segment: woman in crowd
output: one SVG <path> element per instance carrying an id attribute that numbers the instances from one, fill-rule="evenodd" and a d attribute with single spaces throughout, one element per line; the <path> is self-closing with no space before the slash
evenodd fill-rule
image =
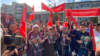
<path id="1" fill-rule="evenodd" d="M 54 56 L 54 43 L 51 43 L 49 42 L 51 37 L 53 40 L 57 40 L 57 38 L 60 38 L 56 35 L 57 34 L 53 32 L 53 28 L 52 27 L 48 27 L 48 31 L 44 36 L 45 40 L 46 39 L 44 43 L 44 49 L 43 56 Z"/>
<path id="2" fill-rule="evenodd" d="M 17 54 L 15 55 L 22 56 L 23 54 L 23 48 L 21 48 L 21 49 L 17 51 L 17 48 L 19 48 L 18 46 L 16 49 L 16 46 L 7 46 L 7 48 L 5 47 L 3 47 L 3 40 L 2 42 L 2 46 L 1 44 L 2 47 L 0 48 L 4 50 L 5 48 L 6 50 L 3 54 L 2 56 L 9 56 L 15 52 Z M 13 22 L 9 24 L 8 27 L 8 31 L 9 31 L 7 35 L 20 36 L 21 36 L 18 31 L 17 28 L 17 27 L 16 23 L 13 23 Z M 5 33 L 5 35 L 6 35 L 6 34 Z"/>
<path id="3" fill-rule="evenodd" d="M 31 28 L 33 29 L 29 32 L 27 42 L 28 42 L 26 48 L 25 48 L 27 51 L 27 56 L 42 56 L 42 53 L 40 51 L 38 54 L 34 54 L 36 53 L 36 50 L 32 48 L 34 47 L 32 46 L 33 44 L 37 47 L 35 48 L 39 47 L 39 44 L 36 45 L 37 40 L 36 42 L 35 38 L 38 37 L 39 37 L 39 43 L 43 43 L 45 41 L 41 39 L 40 31 L 39 30 L 39 26 L 37 25 L 35 25 Z M 32 41 L 32 42 L 31 43 L 31 41 Z"/>

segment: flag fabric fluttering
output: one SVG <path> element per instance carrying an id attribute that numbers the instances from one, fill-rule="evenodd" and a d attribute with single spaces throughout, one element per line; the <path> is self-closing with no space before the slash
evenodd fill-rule
<path id="1" fill-rule="evenodd" d="M 68 10 L 70 9 L 65 10 L 67 11 L 66 16 L 68 20 L 73 21 L 76 26 L 78 27 L 78 25 L 76 21 L 73 17 L 70 11 Z"/>
<path id="2" fill-rule="evenodd" d="M 65 3 L 62 4 L 57 6 L 53 8 L 51 8 L 53 12 L 58 12 L 65 11 Z"/>
<path id="3" fill-rule="evenodd" d="M 90 26 L 90 30 L 89 33 L 91 38 L 92 36 L 93 48 L 92 50 L 95 51 L 96 50 L 96 46 L 94 33 L 93 28 L 92 22 L 91 20 Z"/>
<path id="4" fill-rule="evenodd" d="M 28 21 L 31 21 L 32 18 L 33 20 L 35 15 L 34 10 L 34 4 L 30 13 L 30 15 Z"/>
<path id="5" fill-rule="evenodd" d="M 24 6 L 22 15 L 20 24 L 19 29 L 19 35 L 20 33 L 23 37 L 24 39 L 26 36 L 26 19 L 27 17 L 26 10 L 27 12 L 26 7 L 26 3 L 25 6 Z"/>
<path id="6" fill-rule="evenodd" d="M 53 22 L 52 16 L 53 16 L 51 11 L 49 18 L 48 25 L 48 27 L 52 26 L 52 20 Z"/>
<path id="7" fill-rule="evenodd" d="M 47 6 L 43 3 L 42 4 L 42 9 L 50 12 L 52 11 L 53 12 L 58 12 L 65 11 L 65 3 L 64 3 L 53 8 L 51 8 Z"/>
<path id="8" fill-rule="evenodd" d="M 41 3 L 41 8 L 44 10 L 48 11 L 52 11 L 51 8 L 50 8 L 43 3 Z"/>
<path id="9" fill-rule="evenodd" d="M 58 26 L 60 26 L 60 14 L 58 14 Z"/>

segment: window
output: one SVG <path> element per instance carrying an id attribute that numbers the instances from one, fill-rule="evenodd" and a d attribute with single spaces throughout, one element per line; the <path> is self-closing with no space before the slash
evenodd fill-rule
<path id="1" fill-rule="evenodd" d="M 22 9 L 18 9 L 15 11 L 22 11 Z"/>
<path id="2" fill-rule="evenodd" d="M 100 6 L 100 3 L 98 3 L 97 6 Z"/>
<path id="3" fill-rule="evenodd" d="M 17 6 L 17 8 L 23 8 L 25 6 Z"/>
<path id="4" fill-rule="evenodd" d="M 15 13 L 18 14 L 23 14 L 21 13 Z"/>

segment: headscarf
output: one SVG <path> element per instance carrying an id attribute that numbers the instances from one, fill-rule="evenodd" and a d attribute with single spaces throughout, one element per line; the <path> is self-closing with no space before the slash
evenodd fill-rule
<path id="1" fill-rule="evenodd" d="M 36 26 L 37 27 L 39 28 L 40 27 L 36 24 L 32 27 L 32 32 Z"/>

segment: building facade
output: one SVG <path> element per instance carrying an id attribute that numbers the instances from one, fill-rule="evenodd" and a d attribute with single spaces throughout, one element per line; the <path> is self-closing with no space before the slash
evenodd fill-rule
<path id="1" fill-rule="evenodd" d="M 84 2 L 80 2 L 70 3 L 66 3 L 65 8 L 76 9 L 85 9 L 96 8 L 100 8 L 100 1 L 88 1 Z M 78 20 L 77 21 L 79 25 L 82 21 L 88 21 L 89 23 L 91 18 L 89 17 L 78 17 Z M 96 17 L 96 19 L 97 19 L 97 18 Z M 97 22 L 98 22 L 98 21 L 97 20 Z"/>
<path id="2" fill-rule="evenodd" d="M 70 9 L 85 9 L 96 8 L 100 8 L 100 1 L 87 1 L 85 2 L 81 2 L 69 3 L 65 3 L 65 9 L 69 8 Z M 42 12 L 42 18 L 45 22 L 45 20 L 48 21 L 50 13 L 46 11 Z M 79 25 L 82 21 L 86 21 L 85 20 L 90 22 L 90 19 L 92 18 L 86 17 L 78 17 L 78 20 L 77 21 Z M 41 12 L 35 12 L 35 20 L 37 20 L 41 19 Z M 60 20 L 62 21 L 63 20 L 63 16 L 64 12 L 60 12 Z"/>
<path id="3" fill-rule="evenodd" d="M 14 15 L 14 16 L 16 20 L 20 20 L 22 15 L 22 13 L 25 3 L 20 4 L 15 2 L 12 2 L 12 5 L 10 5 L 2 4 L 1 11 L 1 13 L 11 14 Z M 30 11 L 31 11 L 31 7 L 27 5 L 27 12 Z"/>

